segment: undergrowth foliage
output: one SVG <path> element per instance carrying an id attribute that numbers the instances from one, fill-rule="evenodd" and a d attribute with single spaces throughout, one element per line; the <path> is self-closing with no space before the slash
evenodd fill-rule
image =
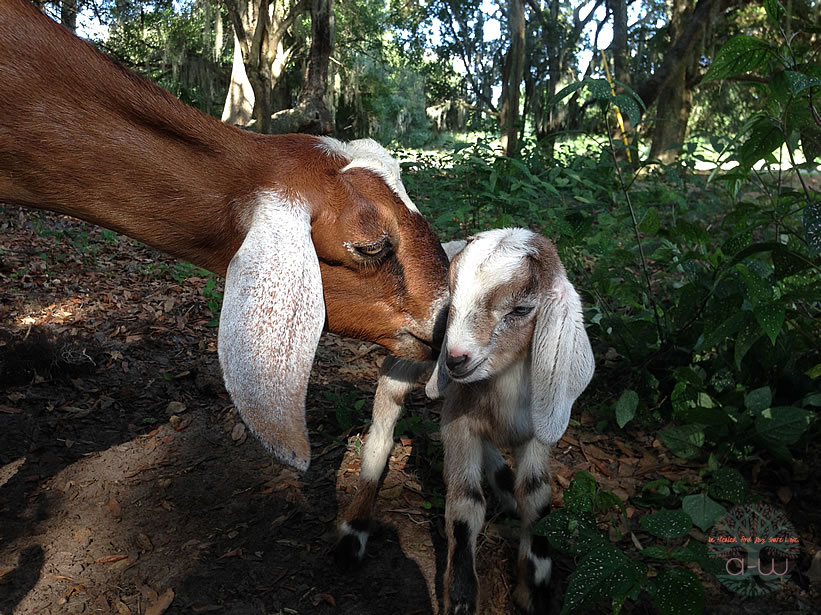
<path id="1" fill-rule="evenodd" d="M 588 398 L 602 428 L 625 429 L 630 423 L 656 431 L 658 438 L 676 457 L 705 460 L 704 476 L 712 477 L 700 490 L 657 484 L 637 498 L 639 506 L 667 507 L 640 520 L 644 531 L 667 542 L 640 550 L 641 559 L 632 559 L 598 531 L 597 516 L 625 507 L 614 494 L 598 489 L 592 477 L 578 475 L 565 496 L 566 507 L 547 516 L 538 530 L 579 561 L 565 597 L 565 613 L 607 599 L 616 613 L 627 599 L 647 590 L 661 613 L 699 613 L 705 598 L 698 577 L 675 562 L 696 562 L 709 574 L 720 575 L 702 543 L 682 540 L 694 524 L 706 532 L 724 506 L 750 499 L 744 478 L 730 466 L 767 457 L 784 464 L 801 455 L 818 428 L 817 411 L 821 404 L 821 205 L 814 165 L 797 162 L 799 152 L 811 162 L 821 155 L 820 120 L 811 96 L 821 90 L 821 71 L 797 36 L 775 42 L 747 36 L 729 39 L 705 76 L 705 82 L 755 72 L 768 76 L 753 84 L 768 105 L 735 136 L 712 136 L 709 140 L 721 163 L 737 162 L 730 170 L 697 173 L 695 148 L 685 146 L 680 160 L 671 165 L 625 162 L 624 146 L 608 135 L 586 151 L 546 158 L 538 143 L 525 146 L 520 159 L 502 158 L 483 140 L 443 156 L 427 155 L 403 163 L 406 188 L 445 238 L 463 237 L 488 228 L 522 224 L 553 238 L 577 288 L 585 294 L 587 330 L 602 361 Z M 557 94 L 556 101 L 579 89 L 599 102 L 606 121 L 614 105 L 639 126 L 640 101 L 629 92 L 615 96 L 604 80 L 586 79 Z M 765 7 L 776 30 L 785 13 L 778 2 L 766 1 Z M 658 570 L 648 578 L 648 565 Z"/>

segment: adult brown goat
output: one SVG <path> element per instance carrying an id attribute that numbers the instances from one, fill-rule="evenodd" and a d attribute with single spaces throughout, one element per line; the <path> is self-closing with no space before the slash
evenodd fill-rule
<path id="1" fill-rule="evenodd" d="M 39 12 L 27 0 L 0 0 L 0 201 L 56 211 L 110 228 L 227 277 L 219 334 L 219 355 L 227 387 L 246 424 L 279 459 L 304 471 L 311 462 L 305 418 L 306 387 L 318 340 L 324 327 L 333 332 L 381 344 L 398 357 L 423 361 L 435 355 L 437 323 L 444 325 L 447 259 L 434 233 L 408 197 L 400 180 L 398 163 L 372 140 L 343 143 L 329 138 L 304 135 L 264 136 L 236 129 L 179 102 L 167 92 L 122 67 Z"/>

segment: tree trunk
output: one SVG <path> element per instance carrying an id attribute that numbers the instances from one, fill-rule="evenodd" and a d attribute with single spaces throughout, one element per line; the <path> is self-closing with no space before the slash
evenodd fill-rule
<path id="1" fill-rule="evenodd" d="M 626 0 L 607 0 L 608 7 L 612 13 L 613 17 L 613 38 L 609 49 L 613 58 L 613 75 L 615 79 L 628 86 L 632 85 L 629 69 L 628 36 L 628 28 Z"/>
<path id="2" fill-rule="evenodd" d="M 304 108 L 312 119 L 312 132 L 317 132 L 323 134 L 330 134 L 334 128 L 334 118 L 332 112 L 327 108 L 324 99 L 326 93 L 330 59 L 333 48 L 333 42 L 335 23 L 333 8 L 333 0 L 311 0 L 312 39 L 309 62 L 302 93 L 300 97 L 299 106 Z"/>
<path id="3" fill-rule="evenodd" d="M 279 78 L 293 51 L 293 46 L 286 45 L 285 40 L 289 29 L 295 20 L 305 10 L 306 0 L 299 0 L 292 4 L 285 0 L 224 0 L 225 6 L 230 17 L 239 46 L 246 75 L 254 94 L 254 114 L 257 130 L 264 133 L 270 132 L 273 107 L 273 98 L 272 93 L 275 80 Z M 231 90 L 226 101 L 226 107 L 230 102 Z"/>
<path id="4" fill-rule="evenodd" d="M 525 29 L 524 8 L 522 0 L 508 0 L 508 21 L 510 33 L 510 45 L 503 70 L 502 90 L 501 94 L 502 102 L 500 111 L 501 147 L 504 155 L 511 157 L 515 156 L 518 150 L 518 136 L 517 127 L 519 119 L 519 106 L 520 88 L 524 71 Z"/>
<path id="5" fill-rule="evenodd" d="M 693 92 L 688 83 L 688 75 L 693 67 L 696 45 L 692 45 L 687 56 L 683 57 L 659 91 L 656 108 L 649 159 L 669 164 L 677 157 L 685 137 L 692 106 Z M 686 23 L 692 16 L 694 7 L 692 0 L 667 0 L 670 7 L 670 17 L 668 23 L 670 39 L 674 41 L 679 38 Z"/>
<path id="6" fill-rule="evenodd" d="M 60 5 L 60 23 L 72 32 L 76 32 L 76 25 L 78 8 L 77 5 L 77 0 L 61 0 Z"/>
<path id="7" fill-rule="evenodd" d="M 648 107 L 656 101 L 665 85 L 676 73 L 676 67 L 690 58 L 695 45 L 702 40 L 705 32 L 711 22 L 730 7 L 744 4 L 743 0 L 699 0 L 686 24 L 682 28 L 679 36 L 672 40 L 669 49 L 661 65 L 646 82 L 637 89 L 637 94 Z"/>
<path id="8" fill-rule="evenodd" d="M 313 134 L 331 134 L 335 128 L 334 115 L 324 101 L 326 92 L 331 53 L 333 48 L 333 39 L 335 22 L 333 8 L 333 0 L 311 0 L 310 12 L 311 12 L 312 35 L 308 66 L 306 70 L 301 95 L 295 107 L 275 113 L 271 121 L 271 132 L 276 133 L 305 132 Z"/>
<path id="9" fill-rule="evenodd" d="M 255 102 L 254 92 L 246 73 L 239 41 L 235 34 L 234 39 L 234 55 L 232 67 L 231 79 L 221 118 L 223 122 L 243 126 L 250 124 L 253 117 Z"/>

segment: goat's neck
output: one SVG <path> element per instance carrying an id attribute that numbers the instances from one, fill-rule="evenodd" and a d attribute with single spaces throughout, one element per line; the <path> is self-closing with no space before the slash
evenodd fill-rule
<path id="1" fill-rule="evenodd" d="M 110 228 L 222 274 L 243 239 L 259 191 L 293 185 L 293 159 L 313 141 L 312 137 L 263 137 L 230 127 L 185 105 L 146 80 L 135 77 L 25 3 L 11 2 L 0 13 L 0 110 L 0 201 L 53 210 Z"/>

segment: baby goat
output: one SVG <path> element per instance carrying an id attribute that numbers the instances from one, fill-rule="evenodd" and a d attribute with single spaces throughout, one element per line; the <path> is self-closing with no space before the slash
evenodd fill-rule
<path id="1" fill-rule="evenodd" d="M 531 526 L 549 511 L 552 497 L 548 466 L 550 447 L 558 441 L 567 428 L 572 404 L 593 377 L 594 359 L 584 327 L 580 298 L 568 279 L 552 242 L 526 229 L 503 229 L 484 232 L 469 239 L 464 249 L 453 258 L 449 272 L 451 303 L 445 341 L 426 391 L 430 398 L 438 397 L 450 381 L 442 413 L 442 440 L 445 454 L 446 514 L 448 553 L 445 581 L 445 609 L 449 615 L 477 613 L 478 581 L 475 565 L 476 539 L 484 520 L 486 507 L 481 484 L 483 466 L 492 488 L 520 514 L 519 580 L 513 599 L 528 613 L 547 613 L 552 562 L 547 538 L 530 535 Z M 498 451 L 498 446 L 512 447 L 517 469 L 515 476 Z"/>

